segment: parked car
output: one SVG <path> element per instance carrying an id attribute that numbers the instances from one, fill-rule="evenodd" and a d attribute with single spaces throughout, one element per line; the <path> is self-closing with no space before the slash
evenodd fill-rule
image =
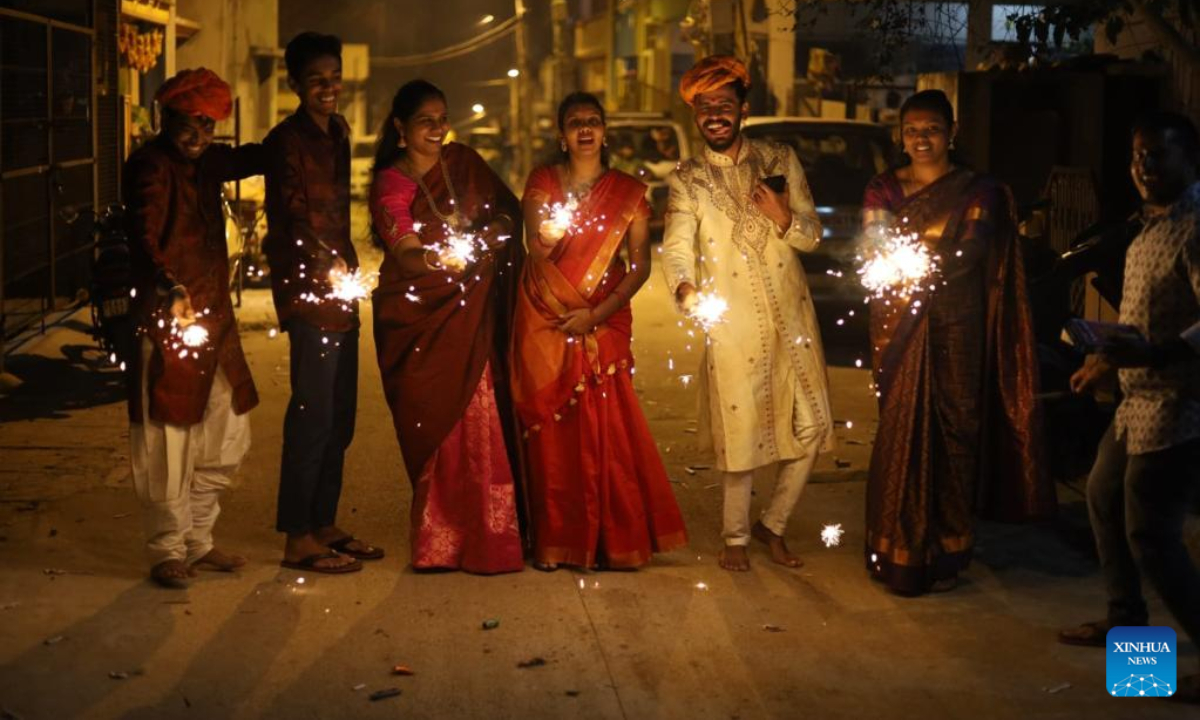
<path id="1" fill-rule="evenodd" d="M 653 240 L 661 239 L 668 196 L 666 178 L 679 162 L 691 156 L 688 136 L 679 124 L 660 114 L 648 113 L 613 113 L 608 116 L 607 135 L 611 167 L 624 171 L 645 182 L 649 187 L 647 199 L 651 206 L 650 230 Z"/>
<path id="2" fill-rule="evenodd" d="M 377 140 L 373 137 L 360 137 L 351 141 L 351 161 L 350 182 L 351 198 L 364 199 L 368 196 L 372 176 L 371 172 Z"/>
<path id="3" fill-rule="evenodd" d="M 843 336 L 857 345 L 866 343 L 867 314 L 862 304 L 865 293 L 857 281 L 854 262 L 855 244 L 861 225 L 863 191 L 870 179 L 889 167 L 893 152 L 890 132 L 886 126 L 859 121 L 793 117 L 750 117 L 744 125 L 744 133 L 749 137 L 770 139 L 791 146 L 796 152 L 804 169 L 823 228 L 823 239 L 817 250 L 802 257 L 813 299 L 817 306 L 824 336 L 836 340 Z"/>

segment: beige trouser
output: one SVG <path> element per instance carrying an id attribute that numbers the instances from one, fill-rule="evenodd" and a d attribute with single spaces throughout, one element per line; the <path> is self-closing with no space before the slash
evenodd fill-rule
<path id="1" fill-rule="evenodd" d="M 816 461 L 821 443 L 820 432 L 812 431 L 803 433 L 801 440 L 806 453 L 803 458 L 783 461 L 770 466 L 776 473 L 775 487 L 770 503 L 759 519 L 763 525 L 777 535 L 783 535 L 792 512 L 809 478 Z M 726 545 L 735 546 L 749 545 L 751 534 L 750 512 L 751 508 L 754 470 L 749 471 L 724 473 L 724 511 L 722 536 Z"/>
<path id="2" fill-rule="evenodd" d="M 144 509 L 148 552 L 152 566 L 167 560 L 194 562 L 212 550 L 213 527 L 220 512 L 219 495 L 231 485 L 233 475 L 250 446 L 249 414 L 236 415 L 232 407 L 232 388 L 223 372 L 218 369 L 201 423 L 188 426 L 159 423 L 149 418 L 148 373 L 143 373 L 143 422 L 131 424 L 130 432 L 132 473 L 135 492 Z M 143 341 L 143 367 L 148 367 L 151 348 L 149 341 Z"/>

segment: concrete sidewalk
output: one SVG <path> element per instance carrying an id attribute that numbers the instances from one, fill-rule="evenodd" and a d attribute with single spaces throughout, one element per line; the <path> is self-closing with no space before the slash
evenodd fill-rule
<path id="1" fill-rule="evenodd" d="M 389 557 L 350 577 L 312 576 L 279 569 L 281 538 L 272 530 L 282 421 L 287 395 L 287 339 L 270 336 L 274 323 L 266 291 L 251 291 L 241 316 L 246 349 L 264 402 L 252 415 L 254 446 L 217 527 L 219 543 L 252 558 L 239 575 L 204 574 L 187 592 L 164 591 L 146 581 L 139 512 L 128 484 L 127 426 L 117 373 L 103 370 L 80 328 L 67 324 L 8 366 L 27 380 L 21 391 L 0 403 L 0 708 L 21 718 L 699 718 L 1187 718 L 1197 711 L 1158 700 L 1119 700 L 1105 695 L 1104 651 L 1062 647 L 1053 641 L 1057 628 L 1102 615 L 1103 602 L 1079 496 L 1063 490 L 1063 520 L 1050 527 L 982 526 L 978 558 L 959 591 L 911 600 L 893 596 L 867 578 L 861 556 L 865 469 L 874 429 L 874 399 L 865 370 L 831 368 L 841 450 L 822 461 L 789 530 L 789 542 L 808 562 L 799 572 L 775 567 L 755 548 L 751 573 L 730 575 L 716 567 L 721 495 L 710 461 L 696 450 L 694 384 L 681 378 L 695 372 L 697 341 L 680 328 L 657 273 L 635 303 L 637 384 L 692 535 L 691 549 L 663 556 L 643 571 L 627 573 L 526 572 L 490 578 L 455 573 L 416 575 L 408 568 L 407 513 L 410 496 L 373 357 L 369 306 L 364 307 L 360 409 L 341 512 L 343 526 L 387 548 Z M 818 534 L 830 522 L 846 530 L 841 547 L 825 549 Z M 1196 667 L 1196 651 L 1182 643 L 1181 672 Z M 373 703 L 368 694 L 391 686 L 403 694 Z M 413 667 L 413 677 L 391 677 L 395 663 Z M 501 621 L 494 631 L 480 627 L 487 618 Z M 1168 620 L 1156 604 L 1154 621 Z"/>

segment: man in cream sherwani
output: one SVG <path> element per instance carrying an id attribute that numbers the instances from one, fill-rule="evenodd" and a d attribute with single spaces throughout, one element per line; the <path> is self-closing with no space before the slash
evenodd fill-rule
<path id="1" fill-rule="evenodd" d="M 728 302 L 727 320 L 713 327 L 701 363 L 701 437 L 711 436 L 718 469 L 724 473 L 723 569 L 742 571 L 750 569 L 746 549 L 752 537 L 766 544 L 775 563 L 798 568 L 802 561 L 788 551 L 782 535 L 820 451 L 831 449 L 833 438 L 825 363 L 812 302 L 797 251 L 810 251 L 819 243 L 821 229 L 801 164 L 789 146 L 740 136 L 740 123 L 749 110 L 745 100 L 750 78 L 743 63 L 730 56 L 713 56 L 703 59 L 684 76 L 680 89 L 706 145 L 700 155 L 682 163 L 669 177 L 670 197 L 662 255 L 668 285 L 684 313 L 693 309 L 698 291 L 715 293 Z M 767 509 L 751 528 L 750 517 L 753 473 L 760 467 L 774 470 L 778 478 Z M 778 194 L 762 180 L 781 174 L 787 182 Z"/>

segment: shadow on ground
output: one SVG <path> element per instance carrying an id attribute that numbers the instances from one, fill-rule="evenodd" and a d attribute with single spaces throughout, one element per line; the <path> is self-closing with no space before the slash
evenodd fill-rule
<path id="1" fill-rule="evenodd" d="M 0 422 L 40 419 L 67 419 L 71 411 L 124 401 L 126 397 L 124 372 L 111 366 L 101 348 L 93 345 L 67 345 L 62 348 L 64 357 L 50 357 L 28 354 L 13 355 L 5 359 L 5 369 L 24 382 L 0 402 Z"/>

